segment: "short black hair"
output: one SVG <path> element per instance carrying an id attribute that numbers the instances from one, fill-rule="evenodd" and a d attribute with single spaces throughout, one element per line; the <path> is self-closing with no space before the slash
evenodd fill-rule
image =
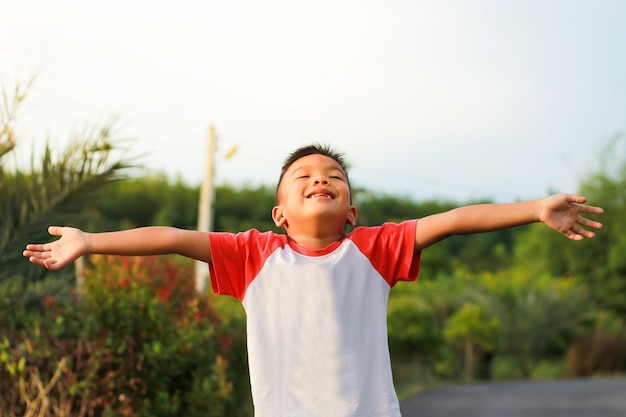
<path id="1" fill-rule="evenodd" d="M 323 145 L 318 143 L 314 143 L 299 148 L 292 152 L 285 160 L 282 166 L 278 182 L 276 188 L 276 201 L 278 201 L 278 190 L 281 182 L 286 172 L 293 163 L 302 158 L 311 155 L 319 154 L 330 158 L 337 162 L 344 172 L 350 190 L 350 185 L 347 170 L 347 165 L 345 161 L 343 153 L 337 151 L 328 145 Z"/>

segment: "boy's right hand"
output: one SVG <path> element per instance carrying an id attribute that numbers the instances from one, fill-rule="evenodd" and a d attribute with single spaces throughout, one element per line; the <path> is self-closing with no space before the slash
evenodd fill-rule
<path id="1" fill-rule="evenodd" d="M 54 236 L 61 236 L 59 240 L 44 244 L 28 244 L 23 254 L 32 263 L 43 266 L 50 270 L 56 270 L 69 264 L 81 256 L 87 253 L 88 244 L 87 239 L 87 234 L 77 228 L 66 227 L 50 226 L 48 232 Z"/>

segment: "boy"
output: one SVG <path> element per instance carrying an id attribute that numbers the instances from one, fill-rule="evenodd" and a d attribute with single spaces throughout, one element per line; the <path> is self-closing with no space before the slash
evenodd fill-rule
<path id="1" fill-rule="evenodd" d="M 216 293 L 234 296 L 242 302 L 246 310 L 249 366 L 256 417 L 348 417 L 400 417 L 399 405 L 393 386 L 387 341 L 386 310 L 389 291 L 400 280 L 411 281 L 417 279 L 421 250 L 451 235 L 484 232 L 540 221 L 573 240 L 592 238 L 594 233 L 584 228 L 601 228 L 601 223 L 581 217 L 580 213 L 601 214 L 603 209 L 586 205 L 584 196 L 561 194 L 539 200 L 508 204 L 485 204 L 468 206 L 397 224 L 387 223 L 379 227 L 357 227 L 349 233 L 345 232 L 347 225 L 355 225 L 357 212 L 351 201 L 351 193 L 343 157 L 328 147 L 313 145 L 297 149 L 284 163 L 278 183 L 272 217 L 276 225 L 284 229 L 284 235 L 252 230 L 240 234 L 198 232 L 165 227 L 149 227 L 123 231 L 92 234 L 65 227 L 50 227 L 50 233 L 61 238 L 49 244 L 29 244 L 24 252 L 31 262 L 53 269 L 63 267 L 83 254 L 100 253 L 123 255 L 142 255 L 175 253 L 208 262 L 212 287 Z"/>

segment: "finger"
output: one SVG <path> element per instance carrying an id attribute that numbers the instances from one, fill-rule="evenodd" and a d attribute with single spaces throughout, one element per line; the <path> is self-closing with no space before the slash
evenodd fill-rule
<path id="1" fill-rule="evenodd" d="M 34 251 L 26 250 L 24 251 L 23 252 L 23 256 L 30 258 L 31 257 L 42 259 L 47 259 L 51 257 L 51 256 L 50 252 Z"/>
<path id="2" fill-rule="evenodd" d="M 568 202 L 571 202 L 580 204 L 584 204 L 587 200 L 587 198 L 586 197 L 575 194 L 566 194 L 566 198 Z"/>
<path id="3" fill-rule="evenodd" d="M 591 238 L 595 237 L 595 233 L 591 231 L 587 230 L 576 225 L 574 225 L 571 229 L 571 230 L 575 235 L 579 236 L 579 238 L 574 240 L 581 240 L 584 238 Z"/>
<path id="4" fill-rule="evenodd" d="M 603 227 L 602 223 L 595 221 L 582 217 L 579 216 L 576 221 L 579 225 L 592 228 L 599 229 Z"/>
<path id="5" fill-rule="evenodd" d="M 59 269 L 61 265 L 56 261 L 53 259 L 48 259 L 43 262 L 43 266 L 50 270 L 55 270 Z"/>
<path id="6" fill-rule="evenodd" d="M 62 236 L 63 232 L 63 230 L 62 232 L 63 227 L 55 226 L 51 226 L 48 228 L 48 232 L 50 235 L 57 236 Z"/>
<path id="7" fill-rule="evenodd" d="M 580 204 L 578 205 L 579 209 L 579 212 L 591 214 L 602 214 L 604 213 L 604 209 L 600 207 L 585 205 Z"/>
<path id="8" fill-rule="evenodd" d="M 33 256 L 30 256 L 28 259 L 30 262 L 37 265 L 46 267 L 45 263 L 45 259 Z"/>
<path id="9" fill-rule="evenodd" d="M 583 238 L 584 237 L 580 235 L 573 232 L 573 231 L 570 230 L 563 233 L 566 237 L 572 240 L 582 240 Z"/>
<path id="10" fill-rule="evenodd" d="M 48 244 L 29 244 L 26 246 L 26 250 L 36 252 L 45 252 L 50 250 L 50 245 Z"/>

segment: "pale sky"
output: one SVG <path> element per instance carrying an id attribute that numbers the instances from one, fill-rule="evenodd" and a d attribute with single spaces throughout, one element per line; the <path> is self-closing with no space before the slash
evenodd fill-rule
<path id="1" fill-rule="evenodd" d="M 208 125 L 217 127 L 219 154 L 216 166 L 216 183 L 274 185 L 283 159 L 295 148 L 315 141 L 331 145 L 347 154 L 353 186 L 420 200 L 438 198 L 460 201 L 483 198 L 505 201 L 543 197 L 550 191 L 576 192 L 580 181 L 596 161 L 601 147 L 614 134 L 626 131 L 626 1 L 614 0 L 422 1 L 418 0 L 302 1 L 119 1 L 96 2 L 27 0 L 6 2 L 0 8 L 0 81 L 6 90 L 37 76 L 19 116 L 20 151 L 25 156 L 48 139 L 61 151 L 71 135 L 116 118 L 117 137 L 133 139 L 129 155 L 146 154 L 140 161 L 150 169 L 181 176 L 188 184 L 200 183 L 204 170 Z M 235 144 L 239 151 L 228 161 L 221 156 Z"/>

